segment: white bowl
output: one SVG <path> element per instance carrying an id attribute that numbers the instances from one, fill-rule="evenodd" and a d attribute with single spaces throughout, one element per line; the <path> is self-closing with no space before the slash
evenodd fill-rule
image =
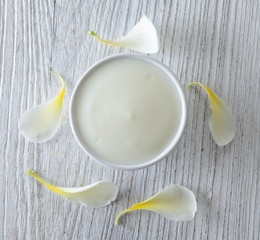
<path id="1" fill-rule="evenodd" d="M 92 158 L 98 162 L 104 165 L 114 168 L 124 170 L 132 170 L 145 168 L 150 166 L 154 164 L 163 159 L 166 155 L 170 153 L 176 145 L 180 139 L 183 133 L 186 124 L 187 110 L 184 92 L 177 78 L 173 72 L 167 67 L 159 61 L 153 58 L 147 56 L 135 54 L 119 54 L 117 55 L 111 56 L 103 59 L 96 63 L 87 70 L 79 80 L 76 86 L 73 91 L 70 101 L 69 113 L 70 117 L 70 122 L 72 129 L 74 135 L 78 143 L 85 152 Z M 144 163 L 136 165 L 122 165 L 109 162 L 101 158 L 89 148 L 83 140 L 82 140 L 74 118 L 74 111 L 75 99 L 77 95 L 78 90 L 82 82 L 86 80 L 90 72 L 91 72 L 104 63 L 115 59 L 119 59 L 122 58 L 133 58 L 142 60 L 153 64 L 163 70 L 171 79 L 175 85 L 178 91 L 181 102 L 181 107 L 182 111 L 180 124 L 176 134 L 174 135 L 172 140 L 166 149 L 154 158 Z"/>

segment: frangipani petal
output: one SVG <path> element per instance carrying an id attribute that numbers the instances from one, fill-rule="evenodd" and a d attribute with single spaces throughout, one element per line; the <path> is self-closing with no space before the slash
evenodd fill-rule
<path id="1" fill-rule="evenodd" d="M 107 205 L 111 203 L 110 202 L 115 200 L 118 192 L 118 188 L 117 185 L 111 182 L 97 182 L 93 184 L 87 186 L 75 188 L 57 187 L 54 186 L 50 184 L 41 178 L 34 172 L 28 168 L 27 172 L 45 185 L 52 191 L 60 195 L 69 200 L 80 203 L 88 207 L 95 208 L 102 207 Z"/>
<path id="2" fill-rule="evenodd" d="M 132 208 L 122 211 L 118 216 L 116 220 L 116 224 L 118 224 L 119 218 L 125 213 L 130 211 L 143 209 L 152 211 L 158 213 L 167 218 L 172 220 L 179 221 L 185 221 L 190 220 L 194 217 L 197 210 L 197 203 L 194 195 L 192 191 L 191 191 L 185 187 L 178 185 L 174 185 L 167 188 L 145 201 L 134 205 Z"/>
<path id="3" fill-rule="evenodd" d="M 215 95 L 211 89 L 207 87 L 200 83 L 191 83 L 186 87 L 186 91 L 190 86 L 194 85 L 198 85 L 202 87 L 208 94 L 210 98 L 211 102 L 212 114 L 210 117 L 209 122 L 209 127 L 214 140 L 220 146 L 226 145 L 232 141 L 235 135 L 235 122 L 231 111 L 227 105 L 217 96 Z"/>
<path id="4" fill-rule="evenodd" d="M 159 50 L 159 41 L 157 32 L 154 26 L 150 20 L 145 16 L 144 16 L 127 35 L 121 38 L 113 40 L 105 40 L 101 39 L 98 35 L 91 31 L 87 32 L 91 35 L 95 37 L 100 41 L 109 44 L 113 46 L 125 47 L 134 50 L 145 53 L 157 53 Z"/>
<path id="5" fill-rule="evenodd" d="M 18 125 L 19 130 L 24 137 L 28 140 L 32 142 L 40 143 L 45 142 L 49 140 L 54 136 L 58 129 L 60 124 L 63 103 L 65 92 L 64 81 L 62 77 L 58 74 L 54 72 L 51 72 L 58 76 L 62 82 L 62 88 L 58 96 L 52 100 L 34 107 L 30 109 L 22 114 L 19 120 Z"/>

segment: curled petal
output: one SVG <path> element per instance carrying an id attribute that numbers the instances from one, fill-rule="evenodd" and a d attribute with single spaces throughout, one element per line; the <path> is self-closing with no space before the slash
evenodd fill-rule
<path id="1" fill-rule="evenodd" d="M 40 143 L 45 142 L 51 139 L 55 134 L 58 130 L 60 123 L 63 103 L 65 92 L 64 81 L 62 77 L 58 74 L 54 72 L 51 72 L 58 76 L 62 82 L 62 88 L 60 92 L 57 97 L 52 100 L 34 107 L 24 112 L 21 116 L 19 120 L 18 125 L 19 130 L 24 137 L 28 140 L 32 142 Z"/>
<path id="2" fill-rule="evenodd" d="M 194 217 L 197 210 L 197 203 L 194 195 L 192 191 L 191 191 L 185 187 L 178 185 L 174 185 L 167 188 L 162 191 L 154 196 L 143 202 L 136 204 L 131 208 L 123 211 L 119 214 L 116 220 L 117 225 L 120 217 L 125 213 L 130 211 L 143 209 L 144 210 L 149 210 L 158 213 L 163 216 L 169 219 L 177 221 L 185 221 L 190 220 Z"/>
<path id="3" fill-rule="evenodd" d="M 209 122 L 209 127 L 214 140 L 220 146 L 226 145 L 232 141 L 235 135 L 235 122 L 231 111 L 227 105 L 217 96 L 215 95 L 211 89 L 207 87 L 200 83 L 191 83 L 186 87 L 186 91 L 190 86 L 194 85 L 198 85 L 202 87 L 208 94 L 210 98 L 211 102 L 212 114 L 210 117 Z"/>
<path id="4" fill-rule="evenodd" d="M 50 184 L 43 179 L 39 177 L 36 173 L 29 169 L 28 168 L 27 172 L 45 185 L 52 191 L 60 195 L 69 200 L 80 203 L 88 207 L 95 208 L 102 207 L 107 205 L 111 203 L 110 202 L 115 200 L 118 192 L 118 188 L 117 185 L 111 182 L 97 182 L 93 184 L 87 186 L 75 188 L 57 187 L 54 186 Z"/>
<path id="5" fill-rule="evenodd" d="M 113 46 L 125 47 L 134 50 L 145 53 L 157 53 L 159 49 L 159 41 L 157 32 L 154 26 L 150 20 L 145 16 L 144 16 L 127 35 L 121 38 L 113 40 L 104 40 L 100 38 L 97 34 L 92 31 L 87 32 L 91 35 L 95 37 L 100 41 L 109 44 Z"/>

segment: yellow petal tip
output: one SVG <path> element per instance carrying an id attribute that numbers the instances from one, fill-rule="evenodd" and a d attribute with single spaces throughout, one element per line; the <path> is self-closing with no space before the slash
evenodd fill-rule
<path id="1" fill-rule="evenodd" d="M 30 169 L 26 169 L 28 170 L 26 172 L 33 177 L 38 178 L 38 176 L 35 172 Z"/>
<path id="2" fill-rule="evenodd" d="M 88 31 L 88 34 L 95 37 L 99 40 L 99 38 L 96 33 L 92 31 Z"/>
<path id="3" fill-rule="evenodd" d="M 55 71 L 51 71 L 51 73 L 55 74 L 57 76 L 61 79 L 62 83 L 62 87 L 64 88 L 64 80 L 62 76 L 56 72 Z"/>
<path id="4" fill-rule="evenodd" d="M 110 44 L 110 43 L 100 38 L 96 33 L 92 31 L 88 31 L 88 35 L 89 34 L 94 37 L 98 39 L 100 41 L 104 43 Z"/>
<path id="5" fill-rule="evenodd" d="M 204 88 L 205 88 L 205 86 L 198 82 L 193 82 L 189 84 L 188 84 L 185 89 L 185 91 L 187 91 L 189 87 L 193 86 L 194 85 L 199 85 Z"/>
<path id="6" fill-rule="evenodd" d="M 123 211 L 117 216 L 115 223 L 117 225 L 119 225 L 119 220 L 124 213 L 131 211 L 132 210 L 128 209 Z"/>
<path id="7" fill-rule="evenodd" d="M 33 171 L 31 169 L 27 169 L 27 171 L 26 172 L 30 175 L 32 175 Z"/>

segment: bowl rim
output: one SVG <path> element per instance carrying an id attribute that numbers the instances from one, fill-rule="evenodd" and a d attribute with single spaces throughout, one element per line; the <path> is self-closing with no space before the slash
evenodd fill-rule
<path id="1" fill-rule="evenodd" d="M 88 156 L 97 162 L 102 164 L 102 165 L 110 167 L 114 169 L 125 170 L 134 170 L 146 168 L 159 162 L 171 152 L 177 144 L 181 138 L 183 134 L 186 125 L 187 117 L 187 108 L 185 96 L 182 86 L 180 84 L 178 79 L 174 73 L 165 65 L 160 61 L 152 57 L 146 55 L 142 55 L 133 53 L 120 53 L 103 58 L 98 61 L 88 68 L 81 76 L 77 82 L 74 88 L 70 99 L 69 108 L 69 114 L 70 124 L 74 137 L 79 145 Z M 155 65 L 164 71 L 171 79 L 176 87 L 178 92 L 180 96 L 182 113 L 179 127 L 176 133 L 166 149 L 154 158 L 149 161 L 140 164 L 128 165 L 124 165 L 120 164 L 112 163 L 103 159 L 89 149 L 81 138 L 79 133 L 77 132 L 75 120 L 73 116 L 73 104 L 75 101 L 78 89 L 88 74 L 92 72 L 96 68 L 101 65 L 115 59 L 119 59 L 122 58 L 130 58 L 139 59 L 151 63 Z"/>

